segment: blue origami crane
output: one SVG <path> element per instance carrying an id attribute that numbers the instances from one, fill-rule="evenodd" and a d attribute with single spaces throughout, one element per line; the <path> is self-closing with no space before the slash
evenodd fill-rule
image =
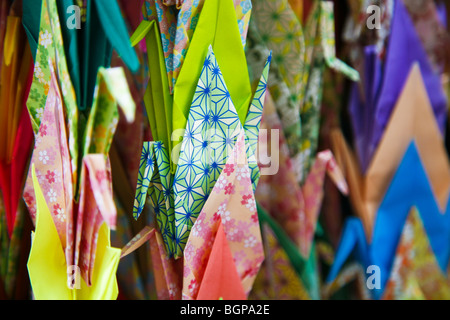
<path id="1" fill-rule="evenodd" d="M 134 218 L 138 218 L 145 204 L 148 195 L 156 216 L 156 220 L 164 242 L 167 256 L 181 257 L 191 229 L 210 194 L 225 164 L 239 132 L 243 129 L 246 135 L 246 140 L 248 163 L 253 189 L 256 189 L 260 174 L 256 158 L 256 154 L 259 131 L 267 85 L 267 80 L 271 59 L 271 54 L 267 59 L 259 82 L 249 106 L 245 122 L 241 123 L 212 48 L 210 47 L 193 97 L 175 174 L 171 175 L 168 150 L 161 141 L 155 142 L 145 142 L 142 151 L 133 212 Z"/>
<path id="2" fill-rule="evenodd" d="M 383 200 L 378 210 L 373 235 L 372 242 L 368 245 L 361 221 L 357 218 L 350 218 L 346 222 L 334 262 L 329 274 L 327 281 L 330 282 L 334 280 L 349 256 L 354 252 L 356 260 L 366 268 L 370 265 L 377 265 L 380 269 L 381 289 L 374 289 L 374 298 L 379 299 L 382 295 L 390 275 L 401 234 L 411 208 L 416 206 L 420 214 L 433 251 L 440 267 L 445 274 L 446 272 L 450 256 L 450 207 L 448 203 L 444 213 L 442 213 L 436 201 L 426 173 L 421 161 L 415 142 L 413 140 L 408 148 Z"/>

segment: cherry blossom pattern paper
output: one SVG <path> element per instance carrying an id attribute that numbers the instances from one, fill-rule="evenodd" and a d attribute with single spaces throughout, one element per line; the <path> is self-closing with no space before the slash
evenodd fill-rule
<path id="1" fill-rule="evenodd" d="M 183 293 L 182 298 L 186 300 L 196 299 L 220 223 L 221 222 L 245 293 L 248 295 L 261 265 L 264 259 L 264 255 L 255 200 L 250 177 L 250 172 L 247 162 L 244 133 L 241 131 L 235 146 L 207 201 L 204 206 L 192 229 L 184 251 Z"/>

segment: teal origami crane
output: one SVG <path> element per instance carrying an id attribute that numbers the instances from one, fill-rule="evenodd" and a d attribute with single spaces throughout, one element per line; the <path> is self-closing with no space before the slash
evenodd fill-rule
<path id="1" fill-rule="evenodd" d="M 173 240 L 174 238 L 174 201 L 172 185 L 173 181 L 173 177 L 170 172 L 169 156 L 166 148 L 162 142 L 157 142 L 144 142 L 138 175 L 138 182 L 133 213 L 135 220 L 139 217 L 144 207 L 148 195 L 152 206 L 156 215 L 156 221 L 164 242 L 166 251 L 170 257 L 174 252 Z"/>
<path id="2" fill-rule="evenodd" d="M 385 287 L 390 275 L 401 234 L 408 215 L 412 207 L 417 207 L 437 261 L 444 273 L 446 272 L 450 256 L 450 208 L 448 204 L 443 214 L 436 201 L 414 140 L 409 146 L 378 210 L 374 228 L 372 242 L 368 245 L 361 221 L 357 218 L 347 219 L 334 262 L 328 277 L 329 282 L 333 281 L 349 256 L 354 253 L 357 260 L 366 268 L 370 265 L 377 265 L 380 269 L 381 288 L 374 290 L 374 297 L 378 299 L 382 296 Z"/>
<path id="3" fill-rule="evenodd" d="M 246 134 L 248 164 L 252 182 L 253 190 L 255 190 L 260 176 L 256 158 L 256 150 L 266 88 L 266 83 L 271 59 L 269 55 L 243 125 L 240 121 L 213 51 L 210 47 L 194 94 L 182 143 L 176 171 L 173 178 L 170 174 L 167 149 L 162 143 L 158 142 L 145 143 L 142 153 L 133 214 L 136 220 L 145 204 L 148 192 L 157 218 L 158 226 L 163 237 L 168 255 L 176 258 L 181 257 L 192 227 L 224 167 L 233 147 L 238 134 L 243 127 Z"/>

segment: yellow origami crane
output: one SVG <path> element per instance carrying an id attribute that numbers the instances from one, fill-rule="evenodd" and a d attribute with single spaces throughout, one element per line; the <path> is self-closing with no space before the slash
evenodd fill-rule
<path id="1" fill-rule="evenodd" d="M 100 227 L 93 276 L 92 286 L 88 287 L 76 269 L 74 273 L 75 289 L 69 289 L 68 277 L 67 270 L 72 271 L 66 265 L 66 261 L 63 249 L 55 226 L 50 212 L 37 179 L 35 169 L 33 164 L 32 170 L 34 189 L 35 187 L 37 208 L 36 217 L 36 228 L 33 234 L 31 250 L 28 262 L 28 269 L 35 299 L 41 300 L 67 300 L 78 299 L 83 300 L 116 299 L 118 295 L 118 287 L 116 277 L 116 272 L 121 254 L 121 250 L 110 246 L 109 230 L 105 223 Z"/>

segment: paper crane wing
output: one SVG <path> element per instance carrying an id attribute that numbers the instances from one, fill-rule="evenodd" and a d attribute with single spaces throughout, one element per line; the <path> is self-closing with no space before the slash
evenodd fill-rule
<path id="1" fill-rule="evenodd" d="M 364 51 L 364 59 L 363 72 L 365 76 L 363 82 L 357 83 L 353 83 L 350 91 L 350 95 L 348 109 L 350 113 L 350 118 L 354 135 L 354 141 L 359 162 L 363 173 L 365 173 L 370 162 L 369 150 L 368 146 L 372 138 L 374 124 L 373 120 L 375 116 L 376 108 L 376 103 L 381 83 L 382 66 L 382 62 L 378 54 L 376 46 L 367 46 Z"/>
<path id="2" fill-rule="evenodd" d="M 447 116 L 447 104 L 445 96 L 442 89 L 441 77 L 433 71 L 425 51 L 416 33 L 414 26 L 402 2 L 396 0 L 389 44 L 387 51 L 385 66 L 385 71 L 383 77 L 383 84 L 381 89 L 376 107 L 374 130 L 371 143 L 369 146 L 370 154 L 374 152 L 381 138 L 392 111 L 397 101 L 406 80 L 412 64 L 418 60 L 422 72 L 427 92 L 441 133 L 444 133 Z"/>
<path id="3" fill-rule="evenodd" d="M 251 176 L 254 192 L 256 189 L 260 175 L 258 164 L 256 158 L 260 127 L 267 89 L 267 80 L 272 57 L 270 53 L 267 59 L 259 82 L 255 92 L 243 127 L 246 133 L 247 151 L 247 156 L 249 160 L 249 167 L 251 171 Z"/>
<path id="4" fill-rule="evenodd" d="M 223 230 L 223 226 L 221 222 L 219 222 L 219 226 L 205 271 L 197 296 L 197 300 L 246 300 L 247 298 L 241 283 L 241 280 L 235 266 L 233 257 L 225 234 Z"/>
<path id="5" fill-rule="evenodd" d="M 173 123 L 172 130 L 185 129 L 189 115 L 192 100 L 197 84 L 191 79 L 198 79 L 203 72 L 204 60 L 208 52 L 208 46 L 212 45 L 214 51 L 220 64 L 220 69 L 239 117 L 240 121 L 244 123 L 252 97 L 251 87 L 248 73 L 248 69 L 243 48 L 234 6 L 232 0 L 223 1 L 205 1 L 195 29 L 195 37 L 193 37 L 174 87 Z M 234 50 L 228 50 L 232 46 Z"/>
<path id="6" fill-rule="evenodd" d="M 242 129 L 231 155 L 228 159 L 226 165 L 213 189 L 211 197 L 207 201 L 193 227 L 186 245 L 184 259 L 183 299 L 196 299 L 208 266 L 217 232 L 222 221 L 224 231 L 244 293 L 248 295 L 264 257 L 256 208 L 247 162 L 244 131 Z"/>
<path id="7" fill-rule="evenodd" d="M 57 12 L 56 1 L 43 0 L 41 8 L 40 30 L 34 68 L 34 74 L 27 102 L 27 107 L 29 111 L 33 129 L 36 134 L 39 129 L 46 102 L 47 95 L 50 87 L 52 75 L 52 68 L 58 77 L 58 81 L 64 103 L 70 153 L 73 179 L 73 183 L 76 184 L 78 160 L 78 117 L 76 95 L 70 77 L 65 55 L 59 17 Z"/>
<path id="8" fill-rule="evenodd" d="M 63 248 L 66 248 L 66 227 L 68 219 L 72 218 L 71 206 L 72 200 L 72 178 L 69 153 L 69 148 L 67 142 L 65 120 L 62 97 L 57 82 L 56 76 L 53 72 L 53 74 L 40 127 L 35 139 L 35 146 L 30 163 L 35 165 L 36 175 L 56 227 Z M 37 210 L 31 168 L 30 168 L 24 189 L 24 199 L 34 223 Z M 72 260 L 68 257 L 68 261 Z"/>
<path id="9" fill-rule="evenodd" d="M 173 179 L 170 172 L 169 159 L 167 152 L 162 142 L 144 142 L 141 158 L 138 176 L 135 200 L 133 210 L 134 219 L 138 218 L 144 207 L 148 195 L 150 199 L 156 216 L 156 220 L 158 225 L 158 229 L 162 236 L 167 254 L 173 257 L 174 249 L 174 206 L 173 191 L 172 187 Z"/>
<path id="10" fill-rule="evenodd" d="M 144 38 L 145 38 L 147 48 L 152 48 L 154 53 L 148 55 L 149 72 L 150 74 L 148 85 L 144 95 L 144 102 L 147 112 L 153 139 L 156 141 L 161 141 L 168 149 L 170 155 L 172 151 L 172 108 L 173 100 L 169 91 L 169 82 L 167 78 L 166 69 L 164 62 L 164 58 L 163 47 L 160 40 L 160 35 L 155 20 L 148 21 L 144 19 L 135 31 L 131 38 L 132 45 L 135 46 Z M 172 172 L 174 166 L 173 161 L 170 162 Z"/>
<path id="11" fill-rule="evenodd" d="M 180 273 L 177 267 L 182 260 L 176 260 L 168 257 L 165 251 L 164 244 L 160 233 L 156 231 L 150 239 L 150 248 L 154 273 L 155 273 L 156 290 L 157 290 L 158 299 L 173 300 L 177 300 L 181 299 L 181 284 Z"/>
<path id="12" fill-rule="evenodd" d="M 365 177 L 363 190 L 365 190 L 365 206 L 369 218 L 373 224 L 376 212 L 400 162 L 412 139 L 414 139 L 432 188 L 441 210 L 445 209 L 450 189 L 450 170 L 447 153 L 443 142 L 443 138 L 440 131 L 426 90 L 426 86 L 418 64 L 414 63 L 411 68 L 405 85 L 397 103 L 391 115 L 390 119 L 367 171 Z M 367 229 L 373 229 L 369 225 Z"/>
<path id="13" fill-rule="evenodd" d="M 436 202 L 436 199 L 431 189 L 430 184 L 415 143 L 411 143 L 406 152 L 404 157 L 378 210 L 375 224 L 373 237 L 371 245 L 373 249 L 372 257 L 379 265 L 382 273 L 388 274 L 391 267 L 401 233 L 403 227 L 411 207 L 415 206 L 419 211 L 432 248 L 441 269 L 445 272 L 447 269 L 448 262 L 450 255 L 450 250 L 446 244 L 450 242 L 450 218 L 448 205 L 443 213 L 439 208 Z M 382 279 L 382 283 L 385 283 L 387 279 Z M 413 176 L 410 172 L 414 172 Z"/>
<path id="14" fill-rule="evenodd" d="M 175 257 L 180 257 L 191 228 L 209 195 L 225 164 L 227 157 L 242 126 L 218 64 L 211 47 L 210 52 L 206 58 L 192 103 L 178 161 L 178 165 L 174 180 L 176 239 L 177 246 L 175 250 Z M 262 102 L 257 93 L 249 118 L 248 131 L 250 131 L 250 124 L 254 119 L 256 123 L 260 121 L 260 110 L 257 117 L 252 116 L 258 108 L 257 104 Z M 256 157 L 251 157 L 249 162 L 256 171 Z M 260 83 L 264 82 L 267 67 Z M 254 132 L 259 130 L 253 130 L 251 137 L 254 141 Z M 261 89 L 266 87 L 261 83 Z M 250 147 L 249 152 L 254 151 Z M 253 128 L 258 129 L 255 125 Z"/>
<path id="15" fill-rule="evenodd" d="M 332 280 L 356 246 L 359 248 L 357 259 L 365 266 L 372 264 L 376 265 L 380 268 L 381 288 L 375 290 L 375 296 L 379 298 L 382 294 L 389 277 L 400 237 L 406 220 L 411 208 L 416 207 L 419 211 L 433 252 L 442 271 L 446 273 L 450 252 L 448 246 L 444 245 L 450 241 L 450 218 L 448 205 L 444 213 L 438 207 L 415 143 L 411 142 L 378 210 L 372 240 L 369 246 L 365 237 L 360 219 L 353 218 L 346 223 L 341 241 L 336 254 L 336 259 L 328 279 Z"/>
<path id="16" fill-rule="evenodd" d="M 249 297 L 250 300 L 310 300 L 308 292 L 302 282 L 284 249 L 279 242 L 270 226 L 264 224 L 262 228 L 262 235 L 265 255 L 265 259 L 257 276 Z"/>
<path id="17" fill-rule="evenodd" d="M 177 23 L 181 24 L 181 19 L 177 21 L 177 13 L 174 7 L 168 5 L 163 0 L 151 0 L 145 2 L 144 18 L 148 22 L 154 21 L 158 23 L 160 34 L 158 34 L 161 43 L 162 55 L 164 57 L 164 61 L 166 74 L 163 75 L 167 77 L 168 89 L 171 95 L 173 92 L 173 87 L 175 82 L 174 75 L 174 48 L 175 44 Z M 196 13 L 195 6 L 190 2 L 192 9 L 188 12 Z M 148 46 L 146 50 L 150 51 L 154 50 L 154 48 Z M 182 16 L 182 11 L 178 15 Z"/>
<path id="18" fill-rule="evenodd" d="M 118 266 L 120 255 L 120 250 L 115 248 L 110 247 L 109 238 L 109 231 L 105 223 L 101 226 L 97 243 L 96 258 L 93 277 L 93 285 L 89 288 L 79 276 L 79 272 L 76 268 L 69 270 L 73 276 L 71 280 L 75 282 L 79 289 L 75 290 L 69 289 L 68 272 L 63 249 L 49 209 L 39 184 L 34 165 L 32 165 L 32 177 L 36 194 L 35 196 L 37 204 L 36 223 L 36 228 L 32 240 L 31 252 L 27 264 L 34 295 L 37 300 L 55 300 L 90 299 L 94 300 L 105 299 L 116 300 L 118 293 L 118 288 L 116 278 L 116 271 Z"/>
<path id="19" fill-rule="evenodd" d="M 114 229 L 116 225 L 116 218 L 117 214 L 112 195 L 111 170 L 109 165 L 106 161 L 105 156 L 101 154 L 88 154 L 83 159 L 83 164 L 81 172 L 80 187 L 80 196 L 78 210 L 76 218 L 74 245 L 74 264 L 80 267 L 81 275 L 88 285 L 92 286 L 92 278 L 95 259 L 95 255 L 99 229 L 105 221 L 108 227 Z"/>
<path id="20" fill-rule="evenodd" d="M 436 258 L 431 247 L 418 210 L 415 207 L 411 209 L 403 229 L 402 235 L 397 248 L 392 270 L 383 295 L 383 299 L 399 300 L 400 299 L 429 299 L 433 300 L 440 299 L 447 299 L 450 295 L 450 283 L 447 277 L 448 272 L 443 273 L 437 262 Z"/>

